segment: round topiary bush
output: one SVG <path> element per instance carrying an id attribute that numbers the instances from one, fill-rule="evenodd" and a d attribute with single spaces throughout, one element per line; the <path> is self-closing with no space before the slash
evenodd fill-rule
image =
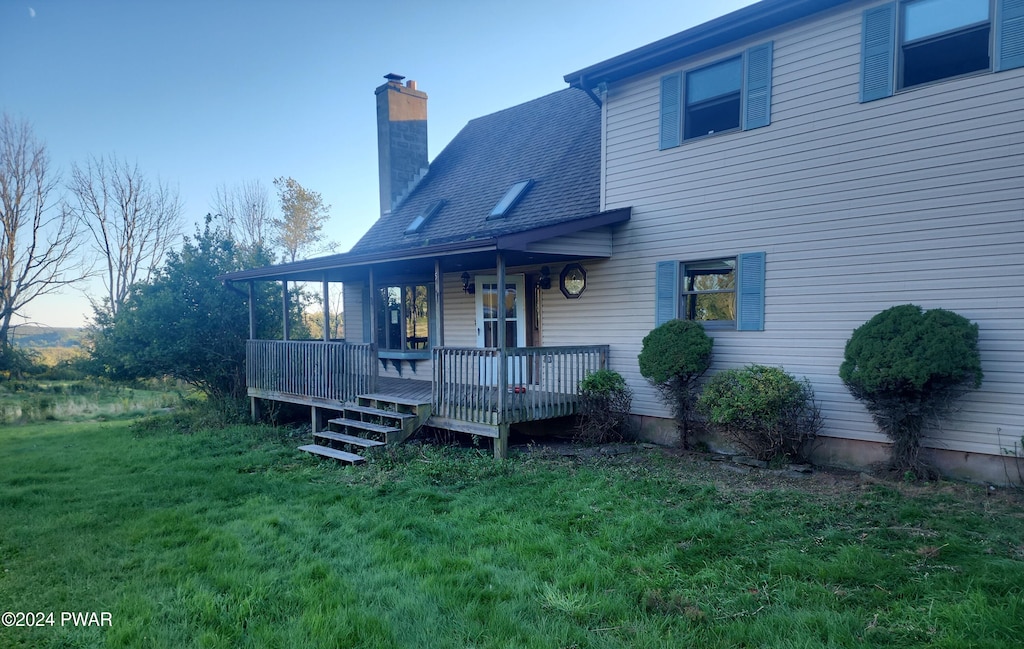
<path id="1" fill-rule="evenodd" d="M 653 330 L 643 339 L 642 350 L 638 358 L 641 375 L 658 388 L 663 400 L 672 408 L 679 425 L 684 446 L 688 446 L 691 415 L 696 396 L 697 380 L 710 368 L 714 340 L 708 336 L 701 325 L 694 321 L 676 319 L 666 322 Z"/>
<path id="2" fill-rule="evenodd" d="M 879 428 L 893 441 L 892 464 L 895 469 L 929 473 L 919 458 L 920 443 L 925 422 L 948 413 L 956 399 L 968 390 L 979 388 L 983 377 L 978 346 L 978 326 L 958 314 L 942 309 L 923 310 L 920 306 L 909 304 L 890 308 L 876 315 L 854 331 L 847 343 L 839 375 L 853 396 L 863 402 Z"/>
<path id="3" fill-rule="evenodd" d="M 620 373 L 607 369 L 601 369 L 589 374 L 580 382 L 579 389 L 580 400 L 575 439 L 580 442 L 597 444 L 624 440 L 631 436 L 629 424 L 629 415 L 632 399 L 632 392 Z"/>
<path id="4" fill-rule="evenodd" d="M 759 460 L 769 461 L 781 458 L 804 460 L 809 443 L 815 438 L 823 423 L 819 408 L 814 400 L 813 388 L 806 379 L 799 381 L 780 368 L 757 365 L 751 365 L 745 368 L 725 370 L 715 375 L 705 385 L 696 407 L 722 436 Z"/>

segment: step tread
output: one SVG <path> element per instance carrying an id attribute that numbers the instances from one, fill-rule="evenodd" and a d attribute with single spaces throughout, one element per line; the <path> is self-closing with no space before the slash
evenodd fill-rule
<path id="1" fill-rule="evenodd" d="M 357 395 L 357 399 L 363 399 L 381 401 L 410 406 L 423 406 L 432 404 L 430 399 L 424 400 L 377 393 Z"/>
<path id="2" fill-rule="evenodd" d="M 403 413 L 394 411 L 384 410 L 367 406 L 350 405 L 346 405 L 343 411 L 350 412 L 354 412 L 388 418 L 399 419 L 403 420 L 415 418 L 417 416 L 410 413 Z"/>
<path id="3" fill-rule="evenodd" d="M 322 431 L 313 433 L 314 438 L 319 437 L 332 440 L 338 442 L 369 448 L 369 447 L 384 446 L 385 444 L 379 441 L 345 434 L 332 431 Z"/>
<path id="4" fill-rule="evenodd" d="M 359 455 L 315 444 L 310 444 L 299 447 L 299 450 L 313 454 L 331 458 L 355 464 L 365 462 L 365 458 Z"/>
<path id="5" fill-rule="evenodd" d="M 388 433 L 401 432 L 401 429 L 396 427 L 376 424 L 344 418 L 331 419 L 328 423 L 371 432 L 387 434 Z"/>

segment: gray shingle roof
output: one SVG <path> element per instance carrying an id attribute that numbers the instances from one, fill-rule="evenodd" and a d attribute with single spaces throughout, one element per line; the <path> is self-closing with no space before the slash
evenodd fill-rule
<path id="1" fill-rule="evenodd" d="M 428 172 L 405 201 L 390 214 L 381 217 L 350 251 L 360 253 L 389 249 L 406 249 L 427 245 L 505 235 L 595 214 L 600 210 L 600 108 L 581 90 L 567 89 L 470 121 L 431 164 Z M 531 178 L 535 183 L 504 218 L 488 220 L 488 215 L 513 184 Z M 410 223 L 441 199 L 444 207 L 414 234 L 404 234 Z"/>

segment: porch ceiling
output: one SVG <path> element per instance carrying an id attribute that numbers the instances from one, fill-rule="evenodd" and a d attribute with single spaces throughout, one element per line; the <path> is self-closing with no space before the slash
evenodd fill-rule
<path id="1" fill-rule="evenodd" d="M 530 249 L 537 243 L 624 223 L 630 219 L 631 208 L 623 208 L 555 225 L 543 227 L 494 238 L 437 244 L 411 249 L 339 254 L 291 263 L 241 271 L 223 275 L 219 279 L 228 282 L 261 281 L 277 281 L 282 280 L 320 282 L 326 280 L 332 282 L 358 281 L 366 279 L 370 267 L 378 276 L 397 275 L 433 275 L 435 261 L 440 260 L 442 272 L 477 271 L 495 267 L 497 251 L 504 253 L 507 266 L 529 265 L 596 257 L 593 252 L 577 252 L 569 245 L 542 252 Z"/>

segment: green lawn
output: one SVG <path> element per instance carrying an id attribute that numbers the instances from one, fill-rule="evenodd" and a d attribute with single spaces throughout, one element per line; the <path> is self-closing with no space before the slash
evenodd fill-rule
<path id="1" fill-rule="evenodd" d="M 279 429 L 245 427 L 186 434 L 168 424 L 141 428 L 128 421 L 42 424 L 0 428 L 0 611 L 55 612 L 55 626 L 0 629 L 0 647 L 407 647 L 411 648 L 962 647 L 1003 649 L 1024 646 L 1024 516 L 1020 494 L 961 485 L 860 485 L 855 476 L 819 474 L 805 480 L 737 474 L 697 457 L 679 457 L 653 448 L 618 456 L 581 459 L 534 451 L 497 463 L 484 451 L 405 446 L 377 456 L 369 466 L 350 468 L 319 462 L 294 450 L 298 441 Z M 78 629 L 59 625 L 61 611 L 110 612 L 111 627 Z"/>

